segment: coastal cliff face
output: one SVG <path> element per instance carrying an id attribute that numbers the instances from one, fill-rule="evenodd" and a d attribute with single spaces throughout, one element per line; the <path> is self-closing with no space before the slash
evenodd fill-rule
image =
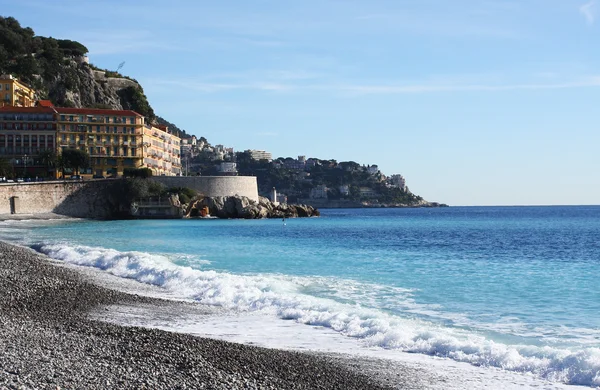
<path id="1" fill-rule="evenodd" d="M 107 77 L 105 71 L 96 70 L 80 58 L 65 60 L 64 73 L 49 79 L 40 79 L 49 99 L 59 106 L 111 108 L 112 109 L 139 109 L 138 104 L 131 99 L 132 92 L 138 91 L 142 94 L 142 87 L 135 81 L 123 78 Z"/>
<path id="2" fill-rule="evenodd" d="M 141 86 L 134 80 L 113 71 L 102 70 L 90 64 L 87 55 L 88 49 L 79 42 L 63 39 L 56 39 L 49 37 L 37 36 L 31 28 L 21 26 L 17 20 L 11 17 L 0 17 L 0 74 L 11 74 L 35 89 L 39 100 L 51 100 L 54 105 L 61 107 L 123 109 L 132 109 L 147 117 L 151 121 L 155 121 L 155 115 L 144 94 Z"/>

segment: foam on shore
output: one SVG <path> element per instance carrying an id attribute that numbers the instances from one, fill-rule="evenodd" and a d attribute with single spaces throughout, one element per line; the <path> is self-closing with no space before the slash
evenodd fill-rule
<path id="1" fill-rule="evenodd" d="M 378 310 L 307 295 L 302 292 L 310 282 L 305 278 L 294 278 L 277 275 L 236 275 L 222 272 L 204 271 L 176 265 L 166 256 L 140 252 L 121 252 L 110 249 L 59 244 L 46 245 L 42 244 L 33 247 L 52 258 L 72 264 L 97 268 L 116 276 L 131 279 L 163 288 L 172 296 L 226 309 L 242 314 L 237 324 L 238 336 L 244 334 L 254 321 L 258 340 L 261 334 L 274 334 L 282 323 L 293 324 L 295 335 L 307 335 L 316 328 L 302 325 L 312 325 L 329 334 L 326 339 L 337 345 L 325 344 L 328 351 L 349 352 L 338 345 L 353 345 L 352 352 L 375 351 L 386 356 L 397 356 L 401 352 L 409 352 L 449 359 L 479 367 L 490 367 L 525 374 L 554 382 L 590 386 L 600 386 L 600 348 L 574 350 L 526 345 L 509 345 L 495 342 L 479 334 L 460 329 L 443 327 L 423 321 L 393 316 Z M 149 323 L 144 325 L 190 333 L 208 334 L 217 338 L 224 335 L 206 333 L 209 328 L 197 321 L 192 325 L 185 319 L 181 321 L 170 321 L 170 326 Z M 227 329 L 227 321 L 217 320 L 217 329 Z M 293 349 L 297 346 L 273 343 L 277 346 Z M 233 337 L 233 341 L 256 342 L 243 339 L 239 340 Z M 292 321 L 276 322 L 276 318 Z M 348 336 L 340 342 L 339 335 Z M 228 334 L 237 333 L 231 329 Z"/>

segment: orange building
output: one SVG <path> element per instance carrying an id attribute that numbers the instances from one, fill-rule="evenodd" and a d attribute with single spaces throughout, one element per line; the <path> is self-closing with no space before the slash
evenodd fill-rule
<path id="1" fill-rule="evenodd" d="M 59 150 L 64 150 L 68 148 L 75 148 L 90 153 L 91 174 L 99 176 L 121 176 L 125 168 L 140 168 L 143 164 L 143 144 L 144 116 L 130 110 L 116 110 L 80 108 L 60 108 L 56 107 L 58 127 L 57 142 Z"/>
<path id="2" fill-rule="evenodd" d="M 11 75 L 0 75 L 0 107 L 6 106 L 21 107 L 33 107 L 35 104 L 35 90 Z"/>

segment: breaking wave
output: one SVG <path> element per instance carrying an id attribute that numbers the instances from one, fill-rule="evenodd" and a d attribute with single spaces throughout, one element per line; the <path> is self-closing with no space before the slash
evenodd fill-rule
<path id="1" fill-rule="evenodd" d="M 191 268 L 174 264 L 170 256 L 133 251 L 125 252 L 104 248 L 58 244 L 42 245 L 31 246 L 54 259 L 81 266 L 95 267 L 114 275 L 161 287 L 183 298 L 192 299 L 200 303 L 241 311 L 260 311 L 288 320 L 293 320 L 303 324 L 327 327 L 343 335 L 357 339 L 364 345 L 443 357 L 480 366 L 491 366 L 513 371 L 533 374 L 548 380 L 579 385 L 600 386 L 600 348 L 569 349 L 526 345 L 512 345 L 496 342 L 480 334 L 463 329 L 442 326 L 422 320 L 403 318 L 369 306 L 370 292 L 383 287 L 330 278 L 293 277 L 282 275 L 242 275 Z M 390 294 L 405 307 L 413 305 L 410 290 L 395 288 Z M 330 293 L 321 293 L 328 288 Z"/>

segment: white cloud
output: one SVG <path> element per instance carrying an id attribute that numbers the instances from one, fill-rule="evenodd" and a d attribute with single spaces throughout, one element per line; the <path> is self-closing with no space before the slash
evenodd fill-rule
<path id="1" fill-rule="evenodd" d="M 597 4 L 596 0 L 592 0 L 580 6 L 579 10 L 580 12 L 584 17 L 589 26 L 594 24 L 596 20 L 597 8 Z"/>

